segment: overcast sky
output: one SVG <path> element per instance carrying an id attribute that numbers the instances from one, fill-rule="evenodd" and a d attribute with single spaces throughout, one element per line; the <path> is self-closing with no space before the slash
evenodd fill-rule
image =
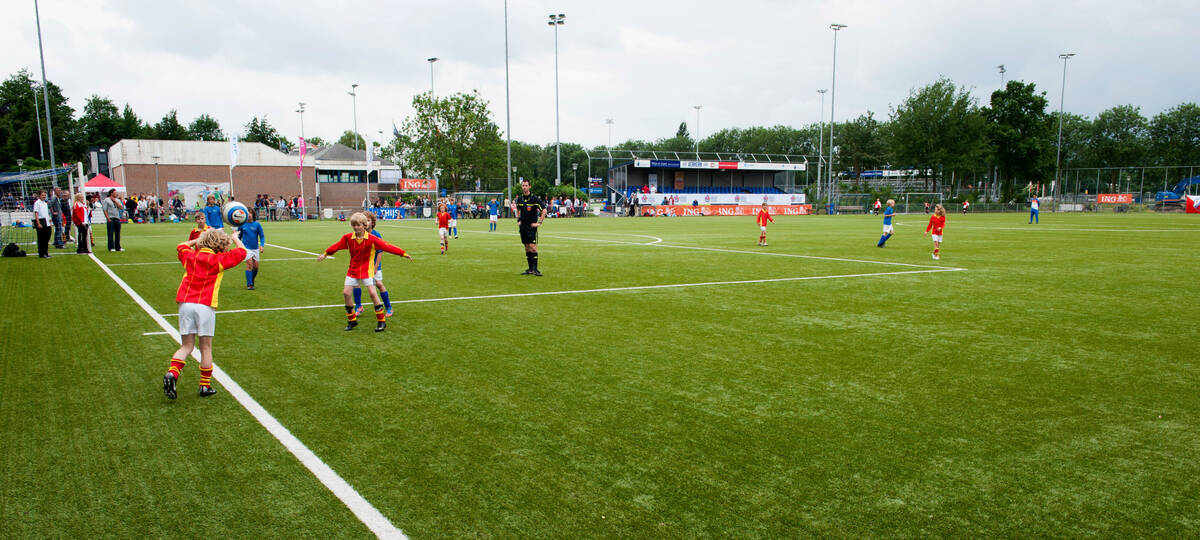
<path id="1" fill-rule="evenodd" d="M 1199 2 L 931 1 L 926 2 L 737 0 L 676 2 L 611 0 L 509 1 L 509 38 L 513 139 L 542 144 L 555 141 L 554 30 L 546 24 L 548 13 L 566 13 L 566 24 L 559 29 L 559 85 L 562 140 L 591 146 L 608 143 L 607 118 L 613 118 L 612 142 L 672 136 L 682 120 L 695 132 L 695 105 L 700 105 L 700 136 L 723 128 L 781 124 L 799 126 L 818 121 L 821 105 L 817 89 L 830 87 L 834 38 L 829 23 L 847 24 L 837 40 L 836 120 L 843 121 L 873 110 L 881 119 L 914 88 L 946 76 L 984 101 L 1001 84 L 997 66 L 1004 63 L 1008 78 L 1034 82 L 1058 110 L 1063 51 L 1079 54 L 1068 63 L 1065 110 L 1091 117 L 1118 103 L 1139 106 L 1146 117 L 1200 96 Z M 201 113 L 213 114 L 227 134 L 240 132 L 253 115 L 264 116 L 285 136 L 298 137 L 301 129 L 297 103 L 305 101 L 304 134 L 332 140 L 353 125 L 351 83 L 358 83 L 357 114 L 359 131 L 374 140 L 411 114 L 411 97 L 430 88 L 430 57 L 440 57 L 433 70 L 436 94 L 479 90 L 501 130 L 505 129 L 504 1 L 500 0 L 289 2 L 42 0 L 40 4 L 47 77 L 61 86 L 78 112 L 92 93 L 126 104 L 152 124 L 174 107 L 185 125 Z M 24 66 L 40 78 L 33 0 L 8 1 L 0 25 L 0 65 L 8 76 Z M 825 98 L 826 118 L 833 99 Z"/>

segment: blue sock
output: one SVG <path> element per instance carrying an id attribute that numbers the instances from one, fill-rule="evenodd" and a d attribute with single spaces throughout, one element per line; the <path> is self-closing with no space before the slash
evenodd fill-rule
<path id="1" fill-rule="evenodd" d="M 457 227 L 454 227 L 453 230 L 453 235 L 456 236 L 458 235 L 457 231 Z"/>
<path id="2" fill-rule="evenodd" d="M 389 293 L 388 291 L 384 291 L 380 293 L 381 298 L 386 309 L 391 309 L 391 305 L 390 300 Z"/>
<path id="3" fill-rule="evenodd" d="M 253 271 L 251 270 L 246 270 L 245 273 L 246 281 L 247 285 L 252 285 L 253 283 Z"/>
<path id="4" fill-rule="evenodd" d="M 356 308 L 361 307 L 361 303 L 362 289 L 357 287 L 353 289 L 353 296 Z"/>
<path id="5" fill-rule="evenodd" d="M 885 241 L 886 241 L 886 235 L 881 235 L 881 237 L 878 242 L 876 246 L 882 247 L 883 246 Z"/>
<path id="6" fill-rule="evenodd" d="M 881 239 L 880 244 L 881 246 L 885 245 L 887 240 L 890 239 L 891 234 L 887 234 L 889 235 L 884 235 Z"/>

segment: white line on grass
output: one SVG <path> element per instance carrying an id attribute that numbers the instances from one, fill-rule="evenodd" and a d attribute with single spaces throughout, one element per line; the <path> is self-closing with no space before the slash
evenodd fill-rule
<path id="1" fill-rule="evenodd" d="M 776 278 L 728 281 L 721 281 L 652 285 L 574 290 L 567 290 L 521 293 L 419 299 L 393 300 L 391 304 L 423 303 L 524 297 L 579 294 L 693 287 L 797 281 L 854 278 L 914 274 L 967 271 L 967 268 L 945 267 L 933 269 L 886 272 Z M 323 309 L 327 308 L 344 307 L 344 304 L 331 304 L 327 305 L 292 306 L 282 307 L 258 308 L 217 311 L 219 315 L 235 313 L 292 310 Z M 173 315 L 164 313 L 164 317 Z"/>
<path id="2" fill-rule="evenodd" d="M 236 400 L 278 440 L 336 496 L 374 533 L 380 538 L 407 539 L 405 535 L 351 486 L 309 449 L 218 366 L 213 364 L 213 374 Z M 167 333 L 179 344 L 182 340 L 177 330 L 172 326 L 139 295 L 98 258 L 91 254 L 91 259 L 150 316 Z M 199 349 L 194 349 L 191 356 L 200 361 Z"/>
<path id="3" fill-rule="evenodd" d="M 112 263 L 107 266 L 130 266 L 153 265 L 180 265 L 180 261 L 157 261 L 153 262 L 121 263 Z M 289 258 L 271 258 L 259 259 L 262 261 L 291 261 L 296 260 L 313 261 L 311 257 L 293 257 Z"/>
<path id="4" fill-rule="evenodd" d="M 168 332 L 164 331 L 159 331 L 161 332 L 147 332 L 143 333 L 143 336 L 162 335 L 168 335 Z"/>
<path id="5" fill-rule="evenodd" d="M 295 252 L 307 254 L 315 256 L 319 256 L 322 254 L 287 247 L 276 244 L 264 243 L 265 245 L 282 249 Z M 336 259 L 332 256 L 329 256 L 328 259 Z"/>
<path id="6" fill-rule="evenodd" d="M 1071 231 L 1097 233 L 1110 232 L 1178 232 L 1191 233 L 1200 232 L 1200 229 L 1158 229 L 1136 228 L 1123 228 L 1101 227 L 1091 228 L 1049 227 L 1034 225 L 1029 225 L 1025 227 L 999 227 L 977 226 L 960 226 L 955 228 L 960 228 L 984 230 L 1009 230 L 1032 231 Z"/>

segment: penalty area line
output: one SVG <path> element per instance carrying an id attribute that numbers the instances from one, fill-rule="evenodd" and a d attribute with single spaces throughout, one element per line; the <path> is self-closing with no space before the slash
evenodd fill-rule
<path id="1" fill-rule="evenodd" d="M 266 243 L 264 241 L 264 245 L 295 252 L 312 255 L 313 256 L 320 256 L 322 253 L 316 253 L 287 247 L 276 244 Z M 328 256 L 327 259 L 336 259 L 332 256 Z"/>
<path id="2" fill-rule="evenodd" d="M 391 522 L 276 419 L 225 372 L 214 363 L 213 374 L 230 394 L 325 486 L 365 525 L 379 538 L 407 539 L 402 531 L 394 526 Z M 176 328 L 169 324 L 162 315 L 157 312 L 134 290 L 93 254 L 89 254 L 90 258 L 168 334 L 177 342 L 181 344 L 181 338 Z M 200 361 L 199 348 L 192 350 L 192 357 Z"/>

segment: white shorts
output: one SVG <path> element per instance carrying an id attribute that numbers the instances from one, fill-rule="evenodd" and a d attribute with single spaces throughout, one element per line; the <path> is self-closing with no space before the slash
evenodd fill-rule
<path id="1" fill-rule="evenodd" d="M 383 281 L 382 273 L 382 269 L 378 267 L 373 277 L 373 279 L 377 284 Z"/>
<path id="2" fill-rule="evenodd" d="M 766 231 L 766 226 L 760 226 L 760 228 L 761 232 L 765 233 Z"/>
<path id="3" fill-rule="evenodd" d="M 446 228 L 439 228 L 438 230 L 439 238 L 441 239 L 445 239 L 448 235 L 448 229 Z"/>
<path id="4" fill-rule="evenodd" d="M 347 276 L 345 279 L 344 284 L 346 286 L 350 286 L 364 288 L 374 286 L 374 278 L 372 277 L 364 278 L 360 279 Z"/>
<path id="5" fill-rule="evenodd" d="M 489 214 L 489 219 L 491 222 L 495 222 L 498 220 L 498 216 L 493 214 Z"/>
<path id="6" fill-rule="evenodd" d="M 196 303 L 185 303 L 179 304 L 179 331 L 181 335 L 193 335 L 212 337 L 215 331 L 215 309 L 210 306 Z"/>
<path id="7" fill-rule="evenodd" d="M 449 226 L 450 228 L 454 228 L 457 227 L 457 220 L 455 219 L 450 219 L 449 222 Z"/>
<path id="8" fill-rule="evenodd" d="M 886 234 L 892 234 L 893 232 L 893 226 L 891 225 L 883 225 L 883 233 Z"/>
<path id="9" fill-rule="evenodd" d="M 936 235 L 931 235 L 932 239 L 932 241 L 938 243 L 942 242 L 942 235 L 934 234 Z"/>
<path id="10" fill-rule="evenodd" d="M 260 249 L 246 249 L 247 253 L 246 258 L 243 260 L 248 261 L 252 259 L 259 261 L 260 259 Z"/>

